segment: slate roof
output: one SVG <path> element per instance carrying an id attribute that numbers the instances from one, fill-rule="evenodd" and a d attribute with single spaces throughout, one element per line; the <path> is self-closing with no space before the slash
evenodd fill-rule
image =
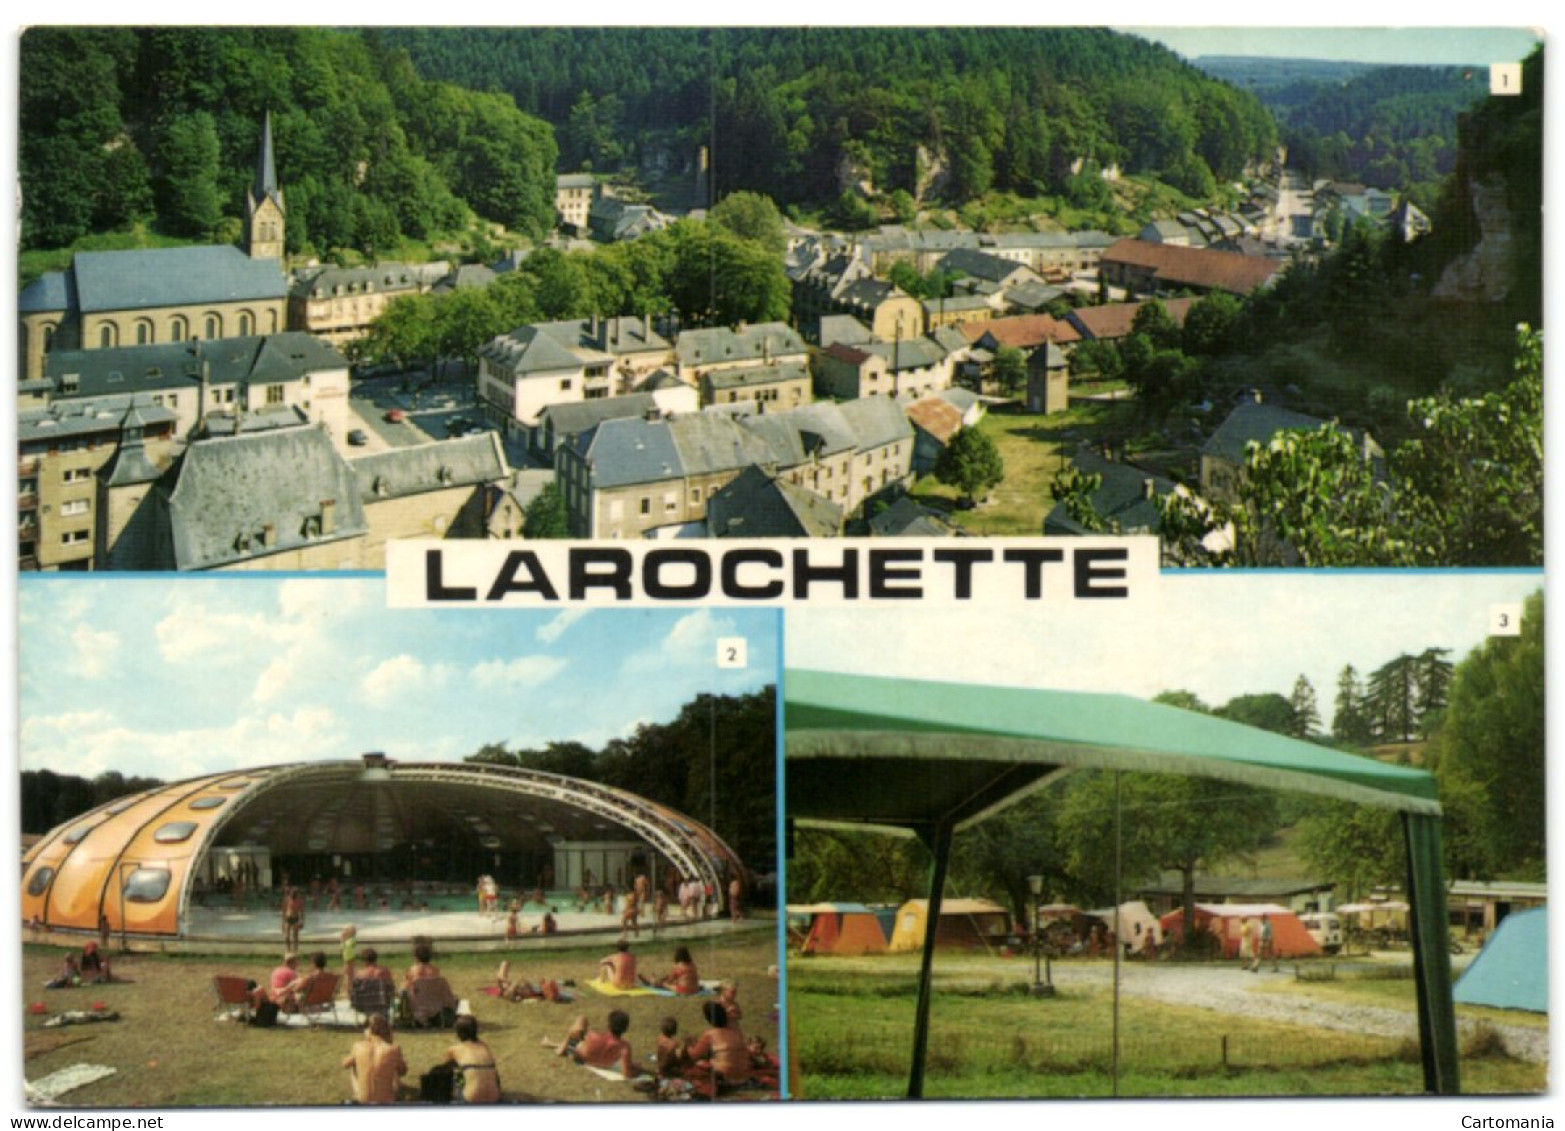
<path id="1" fill-rule="evenodd" d="M 586 432 L 606 420 L 644 416 L 658 407 L 651 393 L 639 392 L 623 396 L 599 398 L 577 402 L 568 402 L 546 406 L 540 413 L 540 424 L 547 419 L 556 437 L 564 438 Z"/>
<path id="2" fill-rule="evenodd" d="M 1082 337 L 1103 340 L 1116 340 L 1129 336 L 1136 315 L 1145 303 L 1131 302 L 1082 307 L 1072 310 L 1067 316 L 1067 320 L 1080 331 Z M 1198 300 L 1192 297 L 1160 300 L 1175 323 L 1182 327 L 1190 310 Z"/>
<path id="3" fill-rule="evenodd" d="M 238 436 L 216 437 L 191 444 L 166 475 L 160 489 L 168 520 L 165 568 L 184 570 L 208 569 L 362 535 L 367 529 L 357 481 L 347 462 L 336 452 L 326 431 L 315 427 L 298 427 Z M 327 536 L 316 532 L 324 500 L 334 501 L 333 533 Z M 265 527 L 274 528 L 274 546 L 264 546 Z"/>
<path id="4" fill-rule="evenodd" d="M 946 298 L 924 300 L 922 305 L 927 315 L 940 315 L 947 312 L 956 312 L 993 309 L 983 295 L 967 294 L 965 295 L 954 295 Z"/>
<path id="5" fill-rule="evenodd" d="M 480 289 L 487 286 L 498 277 L 493 268 L 479 264 L 461 264 L 437 283 L 432 289 L 435 293 L 447 293 L 458 290 L 471 289 Z"/>
<path id="6" fill-rule="evenodd" d="M 759 466 L 752 465 L 709 498 L 707 506 L 707 526 L 713 537 L 834 537 L 840 535 L 843 521 L 841 506 L 787 480 L 770 475 Z"/>
<path id="7" fill-rule="evenodd" d="M 332 297 L 338 294 L 363 293 L 391 293 L 416 291 L 420 288 L 424 272 L 409 264 L 398 262 L 388 262 L 377 265 L 353 267 L 325 266 L 296 276 L 291 292 L 294 297 L 303 299 Z"/>
<path id="8" fill-rule="evenodd" d="M 582 360 L 538 326 L 528 325 L 493 339 L 480 348 L 479 353 L 481 357 L 503 367 L 515 375 L 524 376 L 536 373 L 554 373 L 579 370 L 584 366 Z"/>
<path id="9" fill-rule="evenodd" d="M 701 475 L 723 472 L 753 464 L 770 462 L 772 453 L 765 440 L 757 436 L 738 418 L 725 414 L 695 413 L 680 416 L 668 422 L 670 435 L 685 473 L 689 475 Z"/>
<path id="10" fill-rule="evenodd" d="M 68 311 L 77 307 L 75 283 L 70 271 L 60 272 L 48 272 L 35 279 L 22 290 L 18 298 L 18 307 L 21 314 Z"/>
<path id="11" fill-rule="evenodd" d="M 913 429 L 901 407 L 894 399 L 881 395 L 848 401 L 836 406 L 845 422 L 852 430 L 860 449 L 879 447 L 911 437 Z"/>
<path id="12" fill-rule="evenodd" d="M 1029 276 L 1035 275 L 1029 267 L 978 249 L 957 249 L 946 254 L 937 265 L 941 271 L 956 270 L 975 278 L 997 283 L 1006 281 L 1019 272 Z"/>
<path id="13" fill-rule="evenodd" d="M 971 342 L 958 326 L 941 326 L 925 335 L 937 344 L 949 355 L 958 351 L 967 349 Z"/>
<path id="14" fill-rule="evenodd" d="M 981 403 L 982 398 L 976 393 L 971 390 L 957 387 L 953 387 L 939 392 L 935 395 L 955 407 L 965 416 L 975 404 Z"/>
<path id="15" fill-rule="evenodd" d="M 1236 464 L 1243 463 L 1249 442 L 1268 443 L 1279 431 L 1290 430 L 1318 431 L 1326 422 L 1322 419 L 1293 411 L 1268 403 L 1245 402 L 1238 404 L 1202 447 L 1202 454 L 1226 460 Z"/>
<path id="16" fill-rule="evenodd" d="M 862 322 L 850 314 L 822 315 L 819 321 L 819 341 L 824 346 L 839 343 L 850 345 L 866 344 L 875 340 L 873 332 Z"/>
<path id="17" fill-rule="evenodd" d="M 741 360 L 753 360 L 797 354 L 806 354 L 808 348 L 798 334 L 783 322 L 773 322 L 748 326 L 741 329 L 724 327 L 688 330 L 680 334 L 675 344 L 675 353 L 681 365 L 705 365 Z"/>
<path id="18" fill-rule="evenodd" d="M 1083 473 L 1101 475 L 1102 484 L 1088 496 L 1096 512 L 1106 520 L 1117 522 L 1122 533 L 1158 533 L 1162 520 L 1153 499 L 1168 495 L 1176 487 L 1173 481 L 1126 464 L 1106 459 L 1096 451 L 1083 448 L 1072 457 L 1071 465 Z M 1056 505 L 1045 518 L 1044 533 L 1082 535 L 1093 533 L 1070 518 L 1063 503 Z M 1152 498 L 1147 497 L 1150 483 Z"/>
<path id="19" fill-rule="evenodd" d="M 592 173 L 569 173 L 557 175 L 556 180 L 557 189 L 582 188 L 591 188 L 597 181 Z"/>
<path id="20" fill-rule="evenodd" d="M 781 382 L 808 379 L 808 373 L 804 364 L 796 362 L 777 366 L 757 367 L 715 371 L 704 377 L 713 389 L 741 388 L 773 384 Z"/>
<path id="21" fill-rule="evenodd" d="M 1160 284 L 1225 290 L 1242 296 L 1269 282 L 1280 268 L 1274 260 L 1209 249 L 1149 243 L 1134 239 L 1121 239 L 1103 255 L 1103 263 L 1119 263 L 1150 269 Z"/>
<path id="22" fill-rule="evenodd" d="M 679 453 L 674 443 L 669 420 L 648 421 L 640 417 L 605 420 L 591 431 L 576 436 L 573 444 L 591 464 L 593 486 L 607 488 L 680 478 L 684 473 Z"/>
<path id="23" fill-rule="evenodd" d="M 340 353 L 311 335 L 299 331 L 278 334 L 91 350 L 58 351 L 48 356 L 45 374 L 58 395 L 77 397 L 197 387 L 200 365 L 205 362 L 213 385 L 237 384 L 248 380 L 255 383 L 284 383 L 300 380 L 304 375 L 331 369 L 347 369 L 349 362 Z M 67 374 L 77 377 L 76 393 L 58 393 Z"/>
<path id="24" fill-rule="evenodd" d="M 950 537 L 958 535 L 956 529 L 933 515 L 907 495 L 903 495 L 882 511 L 868 520 L 871 535 L 877 537 Z"/>
<path id="25" fill-rule="evenodd" d="M 1063 288 L 1042 283 L 1029 281 L 1007 289 L 1004 293 L 1004 301 L 1012 306 L 1034 311 L 1064 296 L 1065 292 Z"/>
<path id="26" fill-rule="evenodd" d="M 650 327 L 649 323 L 638 317 L 623 316 L 598 319 L 596 337 L 591 319 L 562 320 L 534 324 L 557 344 L 569 350 L 574 349 L 605 352 L 615 356 L 631 353 L 666 351 L 670 348 L 669 342 Z"/>
<path id="27" fill-rule="evenodd" d="M 938 364 L 948 356 L 948 352 L 937 343 L 924 337 L 893 343 L 877 342 L 860 347 L 861 351 L 886 360 L 888 371 L 893 372 L 925 368 Z"/>
<path id="28" fill-rule="evenodd" d="M 405 497 L 462 486 L 471 486 L 505 480 L 510 474 L 498 434 L 491 431 L 463 437 L 398 448 L 359 457 L 351 463 L 364 503 L 371 503 L 381 499 Z"/>
<path id="29" fill-rule="evenodd" d="M 901 289 L 890 283 L 872 278 L 861 278 L 853 281 L 841 290 L 837 297 L 838 301 L 846 305 L 862 308 L 873 308 L 891 299 L 899 297 L 909 297 Z"/>
<path id="30" fill-rule="evenodd" d="M 253 260 L 233 245 L 205 246 L 76 253 L 71 266 L 78 308 L 83 313 L 152 309 L 177 306 L 284 299 L 287 286 L 276 259 Z"/>
<path id="31" fill-rule="evenodd" d="M 149 396 L 123 394 L 53 402 L 48 406 L 20 410 L 17 419 L 19 444 L 41 442 L 60 437 L 89 435 L 120 432 L 125 425 L 128 415 L 134 410 L 137 420 L 144 426 L 157 423 L 174 423 L 178 418 L 173 411 L 151 402 Z"/>
<path id="32" fill-rule="evenodd" d="M 1109 247 L 1117 238 L 1099 230 L 1090 229 L 1074 232 L 1020 232 L 987 234 L 980 236 L 979 246 L 1013 249 L 1039 249 Z"/>

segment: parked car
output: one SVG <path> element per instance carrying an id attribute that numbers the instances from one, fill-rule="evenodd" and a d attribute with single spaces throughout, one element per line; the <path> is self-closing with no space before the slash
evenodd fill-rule
<path id="1" fill-rule="evenodd" d="M 1344 937 L 1340 918 L 1336 913 L 1324 912 L 1302 914 L 1299 919 L 1309 934 L 1326 954 L 1335 954 L 1342 948 Z"/>
<path id="2" fill-rule="evenodd" d="M 400 409 L 394 408 L 387 411 L 384 415 L 385 420 L 392 423 L 399 423 L 405 421 L 406 417 L 404 411 Z"/>
<path id="3" fill-rule="evenodd" d="M 347 434 L 347 439 L 349 444 L 353 446 L 365 446 L 368 442 L 368 437 L 366 432 L 362 429 L 352 429 Z"/>

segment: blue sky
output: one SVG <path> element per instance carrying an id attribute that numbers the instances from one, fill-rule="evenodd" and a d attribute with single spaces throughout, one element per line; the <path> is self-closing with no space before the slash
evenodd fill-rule
<path id="1" fill-rule="evenodd" d="M 877 611 L 831 612 L 789 611 L 786 650 L 788 667 L 961 682 L 1122 693 L 1146 699 L 1164 690 L 1187 689 L 1214 707 L 1245 693 L 1289 694 L 1298 675 L 1304 674 L 1315 688 L 1323 723 L 1329 723 L 1338 674 L 1349 662 L 1363 675 L 1400 655 L 1445 646 L 1457 662 L 1485 638 L 1492 605 L 1519 603 L 1542 586 L 1542 572 L 1504 573 L 1366 573 L 1193 571 L 1162 575 L 1157 589 L 1136 606 L 1087 601 L 1011 613 L 1002 622 L 968 612 L 923 610 L 917 618 Z"/>
<path id="2" fill-rule="evenodd" d="M 405 760 L 457 760 L 491 740 L 515 746 L 574 739 L 595 747 L 644 723 L 669 721 L 697 692 L 744 693 L 775 681 L 777 614 L 770 610 L 624 610 L 560 613 L 387 610 L 379 579 L 83 580 L 22 580 L 19 586 L 21 766 L 89 776 L 111 769 L 172 780 L 232 767 L 351 757 L 376 749 Z M 739 670 L 715 667 L 718 637 L 747 637 L 750 666 Z"/>
<path id="3" fill-rule="evenodd" d="M 1124 27 L 1120 29 L 1164 44 L 1191 60 L 1202 55 L 1241 55 L 1382 63 L 1421 64 L 1481 64 L 1520 61 L 1538 41 L 1536 33 L 1519 27 L 1297 27 L 1231 26 L 1227 27 Z M 1361 13 L 1343 13 L 1347 26 L 1365 15 Z"/>

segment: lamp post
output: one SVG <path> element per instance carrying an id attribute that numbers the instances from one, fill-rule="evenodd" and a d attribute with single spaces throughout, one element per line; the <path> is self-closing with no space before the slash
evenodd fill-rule
<path id="1" fill-rule="evenodd" d="M 1040 915 L 1040 903 L 1043 886 L 1043 875 L 1030 875 L 1027 880 L 1033 899 L 1033 909 L 1030 936 L 1035 962 L 1035 977 L 1031 992 L 1032 996 L 1039 997 L 1053 996 L 1055 992 L 1052 982 L 1052 968 L 1046 981 L 1043 971 L 1043 967 L 1046 960 L 1039 923 Z"/>

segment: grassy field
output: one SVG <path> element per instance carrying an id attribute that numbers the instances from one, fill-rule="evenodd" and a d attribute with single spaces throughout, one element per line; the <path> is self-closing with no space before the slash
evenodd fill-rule
<path id="1" fill-rule="evenodd" d="M 43 1002 L 50 1013 L 89 1008 L 97 1001 L 120 1014 L 120 1021 L 45 1030 L 42 1016 L 27 1015 L 24 1034 L 25 1076 L 35 1080 L 58 1069 L 82 1063 L 114 1067 L 116 1074 L 68 1094 L 71 1106 L 162 1107 L 289 1104 L 336 1105 L 349 1098 L 348 1074 L 338 1066 L 359 1033 L 345 1029 L 258 1029 L 214 1020 L 211 977 L 220 972 L 264 980 L 273 963 L 265 960 L 187 956 L 129 956 L 114 967 L 130 983 L 52 991 L 39 989 L 59 968 L 62 950 L 28 945 L 22 956 L 26 1003 Z M 675 1015 L 681 1035 L 697 1035 L 705 1028 L 699 1000 L 655 997 L 605 998 L 585 989 L 573 1005 L 504 1002 L 477 991 L 492 980 L 501 955 L 445 953 L 437 945 L 436 962 L 480 1022 L 480 1037 L 495 1051 L 505 1101 L 638 1101 L 646 1098 L 628 1085 L 604 1080 L 553 1056 L 539 1041 L 560 1038 L 579 1012 L 601 1027 L 611 1008 L 624 1008 L 632 1020 L 627 1036 L 639 1061 L 652 1051 L 660 1018 Z M 739 981 L 745 1034 L 762 1036 L 776 1049 L 775 986 L 765 972 L 777 962 L 774 935 L 762 932 L 690 945 L 702 977 Z M 539 952 L 513 964 L 513 977 L 589 980 L 595 972 L 595 950 Z M 405 1099 L 415 1097 L 418 1074 L 436 1064 L 453 1040 L 448 1032 L 407 1030 L 396 1035 L 411 1070 L 404 1080 Z M 636 947 L 643 972 L 660 974 L 671 965 L 671 945 L 646 943 Z M 382 962 L 399 972 L 411 961 L 406 952 L 382 955 Z"/>
<path id="2" fill-rule="evenodd" d="M 957 961 L 937 976 L 933 1001 L 926 1095 L 951 1098 L 1089 1097 L 1300 1096 L 1419 1094 L 1424 1087 L 1416 1042 L 1323 1029 L 1127 996 L 1120 1001 L 1118 1086 L 1115 1082 L 1112 990 L 1102 987 L 1062 986 L 1056 998 L 1035 1000 L 1027 996 L 1027 971 L 996 973 L 992 963 Z M 905 1093 L 915 1002 L 912 958 L 856 959 L 790 964 L 790 1009 L 805 1099 L 887 1098 Z M 1475 1047 L 1464 1052 L 1461 1068 L 1464 1094 L 1540 1093 L 1546 1086 L 1546 1068 Z M 1361 1003 L 1412 1007 L 1412 982 L 1366 980 L 1291 987 L 1283 991 Z"/>
<path id="3" fill-rule="evenodd" d="M 965 511 L 956 508 L 960 492 L 926 475 L 911 492 L 918 501 L 942 513 L 969 533 L 983 535 L 1040 535 L 1045 517 L 1053 506 L 1051 483 L 1079 438 L 1123 427 L 1135 411 L 1132 403 L 1098 403 L 1076 406 L 1063 413 L 1046 416 L 1020 413 L 1014 406 L 994 406 L 977 426 L 996 443 L 1004 465 L 1004 479 L 975 510 Z"/>

